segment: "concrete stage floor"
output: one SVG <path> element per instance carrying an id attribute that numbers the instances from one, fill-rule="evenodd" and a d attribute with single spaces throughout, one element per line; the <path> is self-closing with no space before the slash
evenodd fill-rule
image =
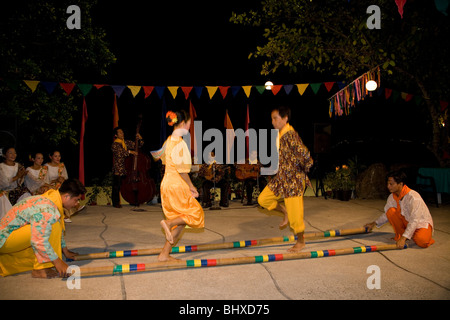
<path id="1" fill-rule="evenodd" d="M 450 300 L 450 207 L 447 203 L 438 208 L 430 203 L 429 207 L 435 223 L 434 238 L 437 242 L 429 248 L 423 249 L 413 245 L 407 249 L 308 259 L 237 265 L 143 272 L 81 278 L 80 289 L 69 289 L 64 279 L 32 279 L 31 272 L 0 278 L 0 299 L 86 300 L 134 300 L 138 299 L 163 300 L 318 300 L 326 299 L 375 300 Z M 72 217 L 72 224 L 67 224 L 66 237 L 68 248 L 81 254 L 109 251 L 151 248 L 161 248 L 164 243 L 164 234 L 158 222 L 164 217 L 160 205 L 141 205 L 142 211 L 132 211 L 128 204 L 119 209 L 102 205 L 89 207 Z M 205 228 L 201 230 L 186 229 L 178 246 L 260 239 L 292 235 L 289 229 L 280 230 L 278 226 L 282 216 L 256 207 L 245 207 L 238 201 L 232 201 L 230 207 L 219 210 L 205 209 Z M 351 200 L 347 202 L 311 196 L 304 199 L 306 232 L 314 232 L 336 229 L 358 228 L 375 219 L 382 213 L 385 200 Z M 348 248 L 386 243 L 392 243 L 393 229 L 387 224 L 371 233 L 333 238 L 310 240 L 303 251 Z M 179 259 L 206 259 L 228 257 L 238 257 L 285 253 L 291 244 L 279 244 L 267 246 L 173 254 Z M 156 255 L 70 262 L 69 264 L 85 267 L 156 262 Z M 368 289 L 367 280 L 375 275 L 369 266 L 378 266 L 380 288 Z"/>

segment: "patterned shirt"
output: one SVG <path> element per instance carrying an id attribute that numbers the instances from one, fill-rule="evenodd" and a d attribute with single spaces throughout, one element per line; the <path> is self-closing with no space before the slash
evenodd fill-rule
<path id="1" fill-rule="evenodd" d="M 31 224 L 31 245 L 39 263 L 49 262 L 57 259 L 58 256 L 49 242 L 49 238 L 52 230 L 52 225 L 60 220 L 61 214 L 57 205 L 48 198 L 42 195 L 29 197 L 15 204 L 10 211 L 0 220 L 0 247 L 2 247 L 12 232 L 27 224 Z M 61 236 L 61 248 L 67 247 L 63 235 Z M 51 192 L 59 192 L 53 189 Z"/>
<path id="2" fill-rule="evenodd" d="M 288 124 L 279 132 L 279 164 L 277 174 L 269 181 L 268 186 L 271 191 L 278 197 L 280 196 L 284 198 L 295 197 L 303 196 L 304 187 L 304 183 L 308 181 L 307 175 L 306 174 L 313 164 L 313 160 L 310 156 L 310 152 L 303 143 L 300 137 L 293 127 Z"/>
<path id="3" fill-rule="evenodd" d="M 112 145 L 111 148 L 113 155 L 113 174 L 116 175 L 124 176 L 127 174 L 125 166 L 125 162 L 126 158 L 130 155 L 128 150 L 133 150 L 135 147 L 135 142 L 129 140 L 125 140 L 126 150 L 121 143 L 116 140 Z M 139 148 L 144 144 L 143 140 L 139 140 Z"/>

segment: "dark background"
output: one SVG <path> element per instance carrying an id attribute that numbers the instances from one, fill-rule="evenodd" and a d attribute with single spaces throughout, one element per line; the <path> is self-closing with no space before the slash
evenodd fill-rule
<path id="1" fill-rule="evenodd" d="M 262 30 L 232 24 L 229 20 L 233 11 L 240 13 L 259 6 L 259 1 L 233 1 L 215 2 L 202 0 L 177 2 L 152 1 L 99 2 L 91 16 L 93 23 L 106 31 L 111 50 L 118 59 L 105 79 L 86 74 L 79 79 L 79 83 L 123 85 L 178 86 L 229 86 L 262 85 L 269 79 L 276 84 L 289 84 L 310 83 L 342 80 L 329 75 L 303 71 L 293 74 L 283 70 L 269 77 L 260 76 L 260 61 L 247 57 L 263 41 Z M 301 97 L 295 87 L 288 96 L 283 89 L 275 96 L 269 91 L 260 94 L 253 88 L 248 99 L 242 89 L 235 97 L 230 92 L 224 99 L 218 90 L 211 100 L 205 87 L 201 97 L 197 97 L 193 89 L 190 96 L 198 117 L 203 123 L 203 129 L 214 128 L 224 130 L 224 117 L 227 109 L 234 128 L 244 128 L 247 103 L 250 111 L 250 129 L 271 128 L 270 111 L 274 106 L 285 104 L 292 108 L 292 124 L 317 159 L 319 150 L 322 170 L 327 171 L 355 156 L 360 163 L 369 164 L 382 161 L 387 165 L 406 161 L 425 166 L 437 165 L 424 145 L 430 138 L 431 128 L 426 122 L 428 115 L 413 101 L 385 99 L 383 90 L 360 103 L 346 116 L 330 118 L 328 113 L 329 99 L 338 89 L 336 84 L 329 93 L 323 85 L 315 95 L 309 86 Z M 86 98 L 88 114 L 85 136 L 85 173 L 87 186 L 96 178 L 103 178 L 111 169 L 112 157 L 111 153 L 114 91 L 110 86 L 99 89 L 93 88 Z M 144 152 L 161 148 L 161 120 L 163 101 L 155 91 L 146 99 L 142 90 L 135 98 L 126 88 L 118 100 L 119 124 L 123 128 L 128 139 L 134 139 L 139 114 L 143 115 L 141 134 L 145 141 Z M 78 177 L 78 145 L 61 145 L 62 160 L 67 165 L 69 176 Z M 167 110 L 189 110 L 189 103 L 180 89 L 175 100 L 166 88 L 164 95 Z M 331 127 L 331 135 L 324 145 L 317 145 L 317 128 Z M 80 131 L 82 98 L 80 94 L 76 99 L 80 112 L 74 118 L 74 129 Z M 385 78 L 381 81 L 387 88 L 390 84 Z M 167 135 L 172 130 L 168 126 Z"/>

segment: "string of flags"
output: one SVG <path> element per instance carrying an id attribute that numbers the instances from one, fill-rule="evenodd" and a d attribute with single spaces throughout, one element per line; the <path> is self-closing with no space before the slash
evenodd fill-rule
<path id="1" fill-rule="evenodd" d="M 118 98 L 121 96 L 125 90 L 129 90 L 134 98 L 142 91 L 144 92 L 144 98 L 148 98 L 154 91 L 161 100 L 166 88 L 174 99 L 180 94 L 184 95 L 186 101 L 193 91 L 199 99 L 205 90 L 211 100 L 218 92 L 223 99 L 231 93 L 234 98 L 242 89 L 248 99 L 255 92 L 262 94 L 266 89 L 265 85 L 227 86 L 151 86 L 96 84 L 76 83 L 54 82 L 34 80 L 13 80 L 0 78 L 0 81 L 4 81 L 9 88 L 17 91 L 21 84 L 25 84 L 28 89 L 33 93 L 41 87 L 49 94 L 53 94 L 58 86 L 69 96 L 77 88 L 85 98 L 93 88 L 100 89 L 104 87 L 111 87 Z M 329 93 L 336 85 L 339 91 L 329 98 L 329 117 L 335 116 L 350 115 L 352 106 L 364 99 L 369 93 L 365 87 L 365 83 L 369 80 L 375 80 L 378 84 L 377 94 L 380 96 L 384 93 L 386 100 L 392 97 L 394 101 L 400 98 L 407 102 L 413 99 L 418 106 L 422 101 L 424 97 L 387 88 L 380 87 L 380 71 L 378 66 L 364 74 L 347 85 L 343 82 L 336 81 L 332 82 L 305 83 L 299 84 L 289 84 L 285 85 L 281 84 L 273 85 L 270 91 L 276 96 L 282 89 L 288 95 L 296 90 L 302 96 L 309 87 L 314 94 L 317 94 L 323 85 Z M 443 112 L 448 106 L 448 101 L 440 101 L 441 111 Z"/>
<path id="2" fill-rule="evenodd" d="M 378 88 L 381 84 L 381 77 L 379 65 L 371 70 L 365 73 L 356 79 L 329 98 L 330 103 L 329 110 L 329 115 L 331 119 L 333 111 L 336 115 L 340 116 L 344 114 L 348 115 L 350 108 L 355 106 L 355 103 L 359 102 L 364 99 L 369 94 L 369 90 L 366 87 L 366 83 L 371 80 L 376 81 Z"/>
<path id="3" fill-rule="evenodd" d="M 12 90 L 17 90 L 22 81 L 33 93 L 41 86 L 47 93 L 52 94 L 58 86 L 69 96 L 75 88 L 79 89 L 81 93 L 85 96 L 94 88 L 99 89 L 103 87 L 111 87 L 119 98 L 125 90 L 129 90 L 134 97 L 143 90 L 145 99 L 155 91 L 160 99 L 167 88 L 174 100 L 180 94 L 184 94 L 186 100 L 193 91 L 199 99 L 205 90 L 211 100 L 215 94 L 219 92 L 224 99 L 230 93 L 235 97 L 242 89 L 248 99 L 252 93 L 253 88 L 261 95 L 266 89 L 265 85 L 224 86 L 149 86 L 127 85 L 94 84 L 76 83 L 53 82 L 34 80 L 13 80 L 2 79 Z M 271 91 L 275 96 L 283 89 L 286 94 L 290 94 L 295 88 L 302 96 L 309 86 L 315 95 L 323 85 L 329 93 L 336 83 L 340 89 L 346 84 L 342 82 L 321 82 L 317 83 L 290 84 L 286 85 L 273 85 Z"/>

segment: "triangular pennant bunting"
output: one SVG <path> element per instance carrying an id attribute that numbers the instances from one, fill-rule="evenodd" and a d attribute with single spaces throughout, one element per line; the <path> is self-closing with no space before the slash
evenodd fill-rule
<path id="1" fill-rule="evenodd" d="M 226 96 L 228 92 L 228 89 L 231 87 L 229 86 L 219 86 L 219 90 L 223 98 L 225 99 Z"/>
<path id="2" fill-rule="evenodd" d="M 51 94 L 54 90 L 56 87 L 58 83 L 56 82 L 45 82 L 41 81 L 40 83 L 41 83 L 49 94 Z"/>
<path id="3" fill-rule="evenodd" d="M 129 88 L 134 98 L 135 96 L 136 98 L 136 95 L 140 92 L 141 88 L 141 86 L 134 86 L 128 85 L 127 87 Z"/>
<path id="4" fill-rule="evenodd" d="M 38 85 L 40 81 L 34 80 L 24 80 L 25 84 L 31 89 L 32 93 L 36 90 L 37 86 Z"/>
<path id="5" fill-rule="evenodd" d="M 196 94 L 196 96 L 200 99 L 201 96 L 203 91 L 203 87 L 199 86 L 194 86 L 194 90 Z"/>
<path id="6" fill-rule="evenodd" d="M 385 99 L 389 99 L 392 93 L 392 89 L 386 88 L 385 89 Z"/>
<path id="7" fill-rule="evenodd" d="M 78 88 L 79 88 L 83 95 L 84 96 L 85 96 L 89 93 L 93 86 L 92 84 L 77 84 Z"/>
<path id="8" fill-rule="evenodd" d="M 293 85 L 284 85 L 284 89 L 287 95 L 289 95 L 293 88 Z"/>
<path id="9" fill-rule="evenodd" d="M 330 91 L 334 85 L 336 83 L 334 82 L 324 82 L 324 84 L 328 92 L 330 92 Z"/>
<path id="10" fill-rule="evenodd" d="M 155 86 L 154 88 L 156 91 L 160 99 L 161 98 L 162 98 L 164 91 L 166 87 L 162 86 Z"/>
<path id="11" fill-rule="evenodd" d="M 216 92 L 218 88 L 218 86 L 206 86 L 210 99 L 212 99 L 212 98 Z"/>
<path id="12" fill-rule="evenodd" d="M 126 86 L 118 85 L 111 85 L 111 89 L 112 87 L 114 91 L 119 98 L 120 98 L 120 97 L 124 90 Z"/>
<path id="13" fill-rule="evenodd" d="M 264 85 L 259 85 L 261 86 L 254 86 L 257 91 L 261 94 L 266 90 Z"/>
<path id="14" fill-rule="evenodd" d="M 144 98 L 146 98 L 150 96 L 154 88 L 154 86 L 142 86 L 143 90 L 144 90 L 144 94 L 145 94 Z"/>
<path id="15" fill-rule="evenodd" d="M 60 85 L 66 93 L 67 95 L 71 95 L 70 94 L 75 86 L 75 83 L 60 83 Z"/>
<path id="16" fill-rule="evenodd" d="M 303 94 L 305 91 L 309 84 L 298 84 L 296 85 L 300 94 L 300 95 L 304 95 Z"/>
<path id="17" fill-rule="evenodd" d="M 273 85 L 271 91 L 272 89 L 273 94 L 276 95 L 277 95 L 280 90 L 281 90 L 282 86 L 283 85 Z"/>
<path id="18" fill-rule="evenodd" d="M 235 97 L 242 88 L 241 86 L 232 86 L 231 89 L 233 97 Z"/>
<path id="19" fill-rule="evenodd" d="M 182 90 L 185 95 L 185 96 L 186 101 L 189 97 L 190 92 L 191 92 L 193 88 L 192 86 L 190 87 L 181 87 Z"/>
<path id="20" fill-rule="evenodd" d="M 252 86 L 243 86 L 242 88 L 244 91 L 247 97 L 248 98 L 249 98 Z"/>
<path id="21" fill-rule="evenodd" d="M 323 83 L 310 83 L 310 86 L 314 93 L 315 94 L 317 94 L 322 84 Z"/>
<path id="22" fill-rule="evenodd" d="M 167 87 L 171 94 L 174 99 L 176 98 L 178 89 L 180 87 L 176 86 L 169 86 Z"/>
<path id="23" fill-rule="evenodd" d="M 159 98 L 164 98 L 165 89 L 167 88 L 174 99 L 177 97 L 179 87 L 184 94 L 185 99 L 189 100 L 192 89 L 200 100 L 205 87 L 208 93 L 209 99 L 212 99 L 219 90 L 223 99 L 225 99 L 230 91 L 234 98 L 242 89 L 248 99 L 252 93 L 254 87 L 259 94 L 263 94 L 265 91 L 271 91 L 273 95 L 277 95 L 282 88 L 288 96 L 296 86 L 300 95 L 303 95 L 309 85 L 314 94 L 318 94 L 321 86 L 324 85 L 328 93 L 332 90 L 336 83 L 340 90 L 330 98 L 329 109 L 329 115 L 347 115 L 351 113 L 354 106 L 361 101 L 368 95 L 373 96 L 373 92 L 366 89 L 365 84 L 370 80 L 376 80 L 378 87 L 375 95 L 380 96 L 384 95 L 385 99 L 392 99 L 394 103 L 400 98 L 407 102 L 413 101 L 419 106 L 423 101 L 423 97 L 408 93 L 381 87 L 380 82 L 380 68 L 379 66 L 362 75 L 349 84 L 339 81 L 282 85 L 283 84 L 273 85 L 270 90 L 266 89 L 265 85 L 229 86 L 146 86 L 72 83 L 32 80 L 26 80 L 8 79 L 0 78 L 0 81 L 4 81 L 8 87 L 13 90 L 18 90 L 23 81 L 33 94 L 40 83 L 50 95 L 59 84 L 66 94 L 69 96 L 77 85 L 84 97 L 91 91 L 92 87 L 99 89 L 105 87 L 112 87 L 116 97 L 120 97 L 126 87 L 129 89 L 133 97 L 137 96 L 142 88 L 144 92 L 144 98 L 148 98 L 155 89 Z M 448 107 L 448 101 L 440 101 L 441 111 L 445 111 Z M 404 5 L 405 1 L 398 1 L 398 4 Z"/>

